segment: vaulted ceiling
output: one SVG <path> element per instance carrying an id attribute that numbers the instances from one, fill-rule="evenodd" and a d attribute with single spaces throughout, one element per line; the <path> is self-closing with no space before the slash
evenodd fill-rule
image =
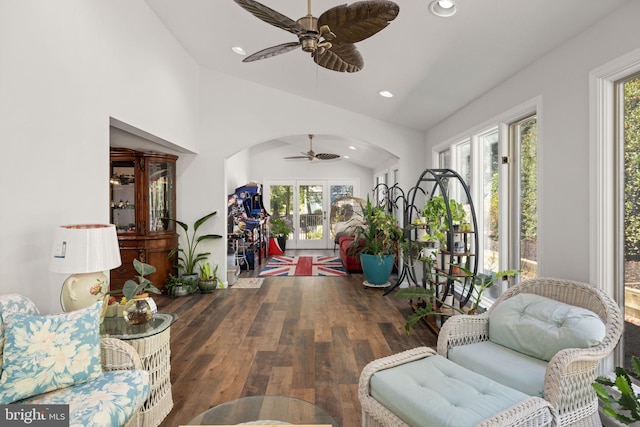
<path id="1" fill-rule="evenodd" d="M 357 44 L 365 64 L 363 70 L 355 73 L 341 73 L 325 69 L 315 64 L 310 56 L 299 49 L 260 61 L 245 63 L 231 48 L 239 45 L 249 54 L 274 45 L 297 40 L 296 36 L 259 20 L 231 0 L 145 0 L 177 39 L 201 66 L 378 119 L 419 130 L 427 130 L 554 48 L 581 32 L 628 0 L 454 0 L 459 12 L 450 18 L 437 17 L 429 12 L 429 0 L 395 0 L 400 6 L 399 16 L 384 30 Z M 263 4 L 295 20 L 307 14 L 307 0 L 260 0 Z M 311 4 L 313 15 L 317 17 L 325 10 L 345 2 L 336 0 L 314 0 Z M 393 92 L 394 98 L 384 98 L 377 93 L 382 90 Z M 322 138 L 317 138 L 316 152 L 327 151 L 322 145 Z M 304 135 L 296 148 L 306 151 Z"/>

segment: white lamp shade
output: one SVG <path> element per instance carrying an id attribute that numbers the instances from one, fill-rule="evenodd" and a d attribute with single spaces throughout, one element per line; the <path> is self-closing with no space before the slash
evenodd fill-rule
<path id="1" fill-rule="evenodd" d="M 110 270 L 121 265 L 120 251 L 114 224 L 81 224 L 61 226 L 56 229 L 53 246 L 52 257 L 50 263 L 50 271 L 60 273 L 86 273 Z"/>

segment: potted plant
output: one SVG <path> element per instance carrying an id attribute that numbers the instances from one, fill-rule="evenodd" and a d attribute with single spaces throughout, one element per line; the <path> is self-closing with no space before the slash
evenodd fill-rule
<path id="1" fill-rule="evenodd" d="M 439 194 L 432 197 L 426 202 L 421 212 L 423 217 L 432 236 L 438 239 L 442 248 L 446 242 L 446 236 L 445 232 L 448 228 L 448 220 L 447 205 L 442 194 Z M 466 220 L 466 212 L 463 205 L 450 197 L 449 202 L 449 211 L 451 215 L 452 226 L 458 226 Z"/>
<path id="2" fill-rule="evenodd" d="M 391 213 L 380 207 L 374 207 L 368 197 L 367 203 L 362 209 L 362 222 L 355 226 L 355 238 L 350 247 L 350 253 L 359 252 L 366 286 L 386 286 L 394 264 L 395 258 L 399 245 L 403 240 L 403 233 L 397 222 L 397 218 Z"/>
<path id="3" fill-rule="evenodd" d="M 463 310 L 455 307 L 442 301 L 436 297 L 434 289 L 417 286 L 400 289 L 396 294 L 396 296 L 403 299 L 420 301 L 419 306 L 407 319 L 405 326 L 407 333 L 421 319 L 427 316 L 440 313 L 432 304 L 436 301 L 446 308 L 452 309 L 460 314 L 465 314 Z M 521 272 L 521 270 L 507 270 L 495 273 L 491 271 L 489 274 L 481 273 L 477 273 L 474 277 L 471 271 L 463 267 L 459 267 L 462 272 L 468 277 L 472 277 L 471 284 L 473 287 L 471 304 L 466 312 L 468 314 L 476 314 L 478 310 L 482 295 L 485 290 L 489 288 L 500 278 L 503 280 L 508 277 L 512 277 Z M 462 281 L 464 277 L 454 277 L 444 274 L 436 274 L 439 276 L 456 281 Z"/>
<path id="4" fill-rule="evenodd" d="M 293 227 L 289 225 L 289 223 L 282 218 L 271 218 L 269 221 L 269 232 L 271 237 L 276 239 L 281 250 L 285 252 L 287 238 L 293 231 Z"/>
<path id="5" fill-rule="evenodd" d="M 168 256 L 172 257 L 178 253 L 178 263 L 177 267 L 181 270 L 181 275 L 191 275 L 194 279 L 198 280 L 198 273 L 196 269 L 197 264 L 206 259 L 210 252 L 197 252 L 197 248 L 200 242 L 207 240 L 219 239 L 223 236 L 215 234 L 209 234 L 197 236 L 198 229 L 208 220 L 217 214 L 216 210 L 195 221 L 190 234 L 190 226 L 181 221 L 172 219 L 181 227 L 184 232 L 184 238 L 187 244 L 182 247 L 180 245 L 169 252 Z"/>
<path id="6" fill-rule="evenodd" d="M 137 281 L 130 279 L 126 281 L 122 289 L 112 291 L 109 293 L 121 293 L 124 295 L 123 299 L 124 303 L 123 316 L 126 321 L 131 324 L 143 324 L 149 321 L 152 317 L 156 310 L 156 305 L 149 297 L 149 292 L 161 294 L 161 291 L 156 287 L 145 276 L 156 272 L 156 268 L 150 265 L 143 263 L 136 259 L 133 260 L 134 268 L 138 274 Z"/>
<path id="7" fill-rule="evenodd" d="M 167 280 L 165 286 L 168 294 L 171 298 L 182 296 L 189 295 L 195 292 L 196 289 L 198 289 L 198 281 L 188 277 L 180 276 L 182 277 L 177 277 L 173 275 L 170 275 Z"/>
<path id="8" fill-rule="evenodd" d="M 200 271 L 198 283 L 198 287 L 201 293 L 210 293 L 214 291 L 217 287 L 224 288 L 224 283 L 218 278 L 217 273 L 219 266 L 216 264 L 213 270 L 208 262 L 205 263 L 201 264 L 199 269 Z"/>
<path id="9" fill-rule="evenodd" d="M 601 410 L 605 415 L 619 423 L 614 425 L 618 425 L 622 424 L 627 425 L 640 421 L 640 394 L 636 394 L 634 390 L 634 385 L 628 373 L 621 367 L 616 367 L 615 372 L 616 376 L 614 381 L 607 377 L 599 376 L 592 385 L 601 403 Z M 640 378 L 640 359 L 636 356 L 632 356 L 632 365 L 636 376 Z M 605 427 L 611 424 L 604 420 Z"/>

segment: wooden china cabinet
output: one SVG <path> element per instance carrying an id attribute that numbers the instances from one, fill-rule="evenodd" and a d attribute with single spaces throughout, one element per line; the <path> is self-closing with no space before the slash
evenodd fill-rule
<path id="1" fill-rule="evenodd" d="M 179 244 L 174 221 L 168 219 L 176 217 L 176 164 L 177 156 L 158 153 L 147 153 L 112 147 L 110 154 L 110 220 L 116 227 L 121 253 L 122 265 L 111 271 L 111 289 L 121 289 L 127 279 L 134 279 L 137 274 L 132 264 L 135 259 L 155 267 L 157 271 L 148 277 L 155 286 L 163 290 L 166 280 L 170 273 L 175 274 L 176 259 L 168 259 L 168 253 Z"/>

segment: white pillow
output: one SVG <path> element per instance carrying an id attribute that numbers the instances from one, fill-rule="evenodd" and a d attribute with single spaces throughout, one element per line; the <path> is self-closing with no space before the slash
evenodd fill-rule
<path id="1" fill-rule="evenodd" d="M 538 295 L 525 293 L 516 295 L 502 302 L 490 311 L 489 328 L 490 340 L 495 343 L 539 359 L 549 361 L 558 351 L 568 348 L 587 348 L 600 344 L 606 333 L 606 328 L 599 316 L 587 309 L 567 304 Z"/>

